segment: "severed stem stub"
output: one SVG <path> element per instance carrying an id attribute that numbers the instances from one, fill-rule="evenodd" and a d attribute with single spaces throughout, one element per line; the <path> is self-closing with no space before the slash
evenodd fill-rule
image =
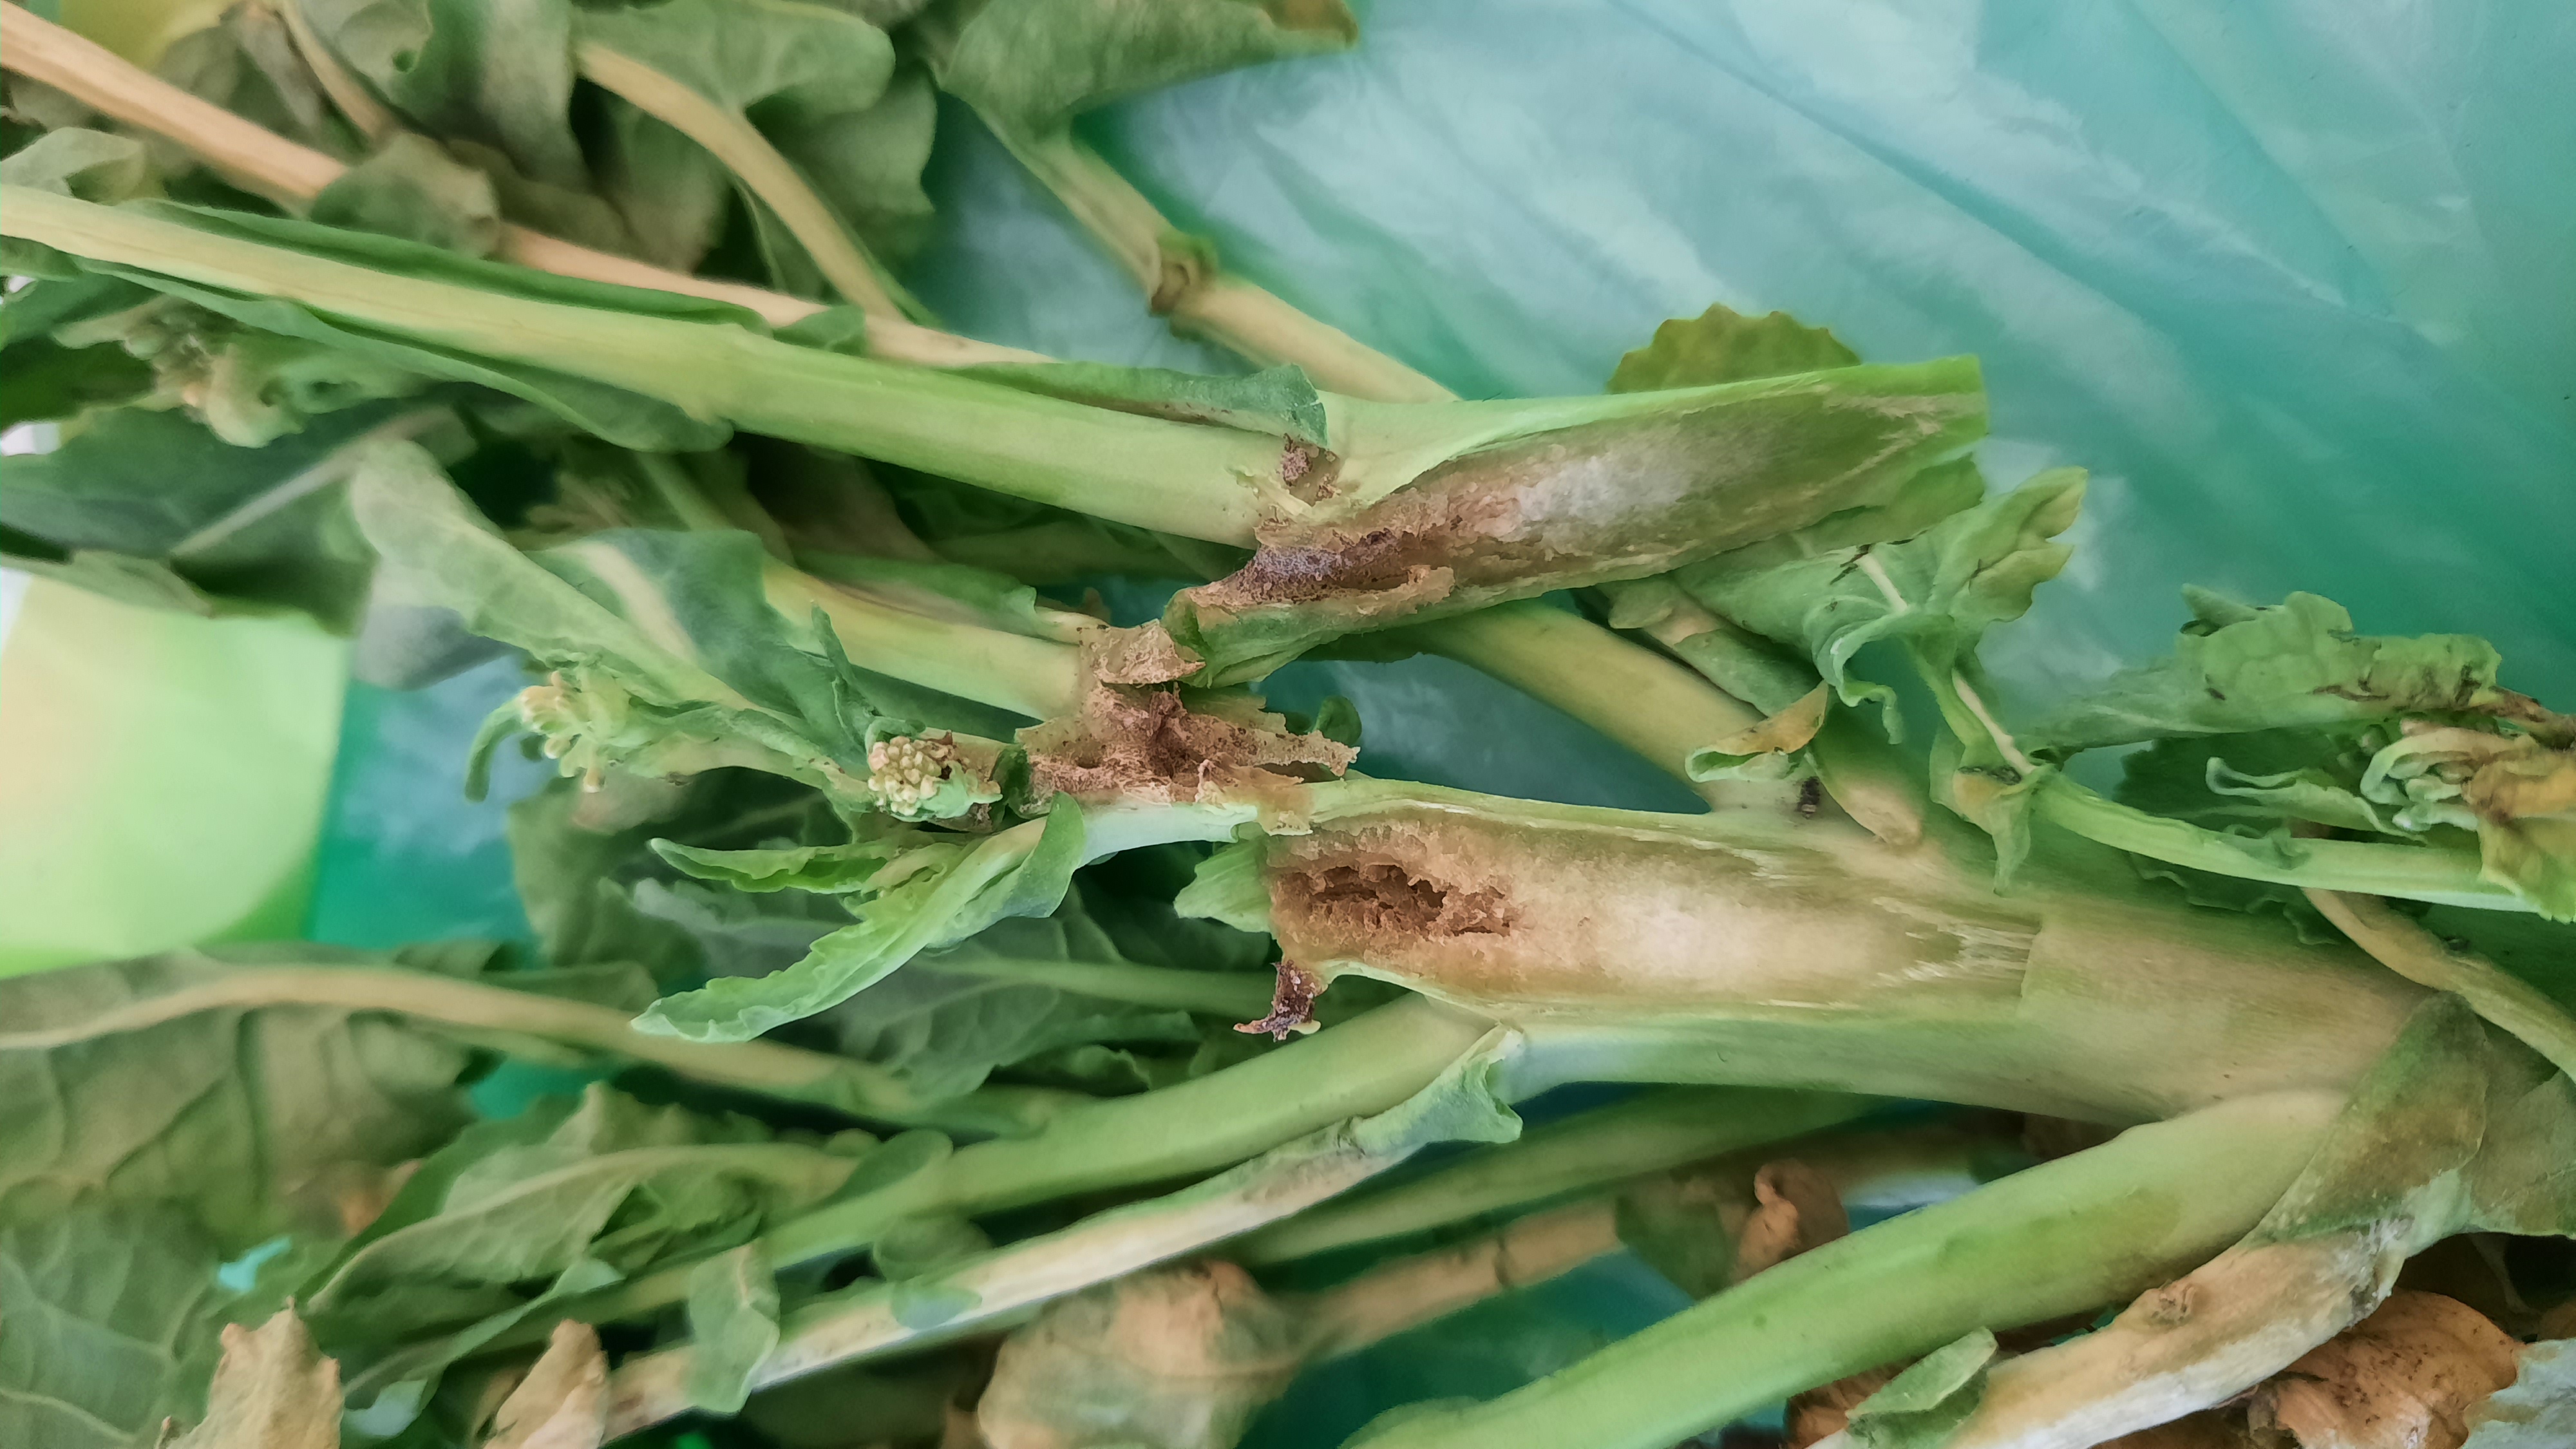
<path id="1" fill-rule="evenodd" d="M 1323 983 L 1291 961 L 1283 959 L 1276 966 L 1276 983 L 1270 1012 L 1260 1020 L 1236 1025 L 1234 1030 L 1247 1034 L 1268 1033 L 1276 1041 L 1283 1041 L 1292 1034 L 1302 1034 L 1314 1030 L 1313 1003 L 1323 989 Z"/>

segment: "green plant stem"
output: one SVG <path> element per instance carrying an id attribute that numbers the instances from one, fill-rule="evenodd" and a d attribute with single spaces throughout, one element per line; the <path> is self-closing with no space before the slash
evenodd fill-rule
<path id="1" fill-rule="evenodd" d="M 2237 1245 L 2175 1283 L 2148 1293 L 2101 1330 L 1993 1365 L 1977 1405 L 1942 1443 L 1942 1449 L 2083 1449 L 2223 1404 L 2290 1366 L 2299 1357 L 2352 1325 L 2383 1300 L 2409 1248 L 2404 1235 L 2374 1223 L 2302 1239 Z M 1845 1432 L 1819 1442 L 1815 1449 L 1864 1449 Z"/>
<path id="2" fill-rule="evenodd" d="M 365 329 L 383 329 L 433 345 L 581 375 L 778 437 L 858 453 L 1139 526 L 1247 546 L 1262 508 L 1251 480 L 1278 475 L 1281 443 L 1273 435 L 1152 418 L 1072 403 L 948 374 L 779 342 L 751 331 L 484 292 L 479 288 L 397 275 L 284 248 L 211 234 L 140 211 L 98 206 L 30 188 L 0 188 L 0 233 L 46 244 L 87 259 L 247 294 L 279 298 Z"/>
<path id="3" fill-rule="evenodd" d="M 2422 986 L 2459 995 L 2483 1018 L 2513 1035 L 2571 1077 L 2576 1079 L 2576 1023 L 2550 997 L 2469 949 L 2453 949 L 2418 923 L 2396 912 L 2377 897 L 2310 888 L 2304 894 L 2347 937 L 2395 973 Z"/>
<path id="4" fill-rule="evenodd" d="M 2041 783 L 2034 808 L 2041 817 L 2083 837 L 2149 858 L 2221 874 L 2301 888 L 2389 896 L 2432 903 L 2525 912 L 2533 908 L 2506 888 L 2481 879 L 2478 855 L 2433 847 L 2305 838 L 2289 845 L 2297 862 L 2286 866 L 2264 855 L 2269 843 L 2244 841 L 2193 825 L 2122 806 L 2059 776 Z"/>
<path id="5" fill-rule="evenodd" d="M 1687 764 L 1693 754 L 1711 743 L 1761 722 L 1760 714 L 1723 693 L 1683 666 L 1574 614 L 1529 599 L 1414 626 L 1408 632 L 1432 652 L 1470 666 L 1567 713 L 1684 782 L 1691 783 Z M 1691 786 L 1715 807 L 1779 805 L 1794 798 L 1795 787 L 1720 780 Z"/>
<path id="6" fill-rule="evenodd" d="M 875 319 L 905 316 L 880 266 L 848 232 L 826 202 L 745 116 L 712 100 L 652 66 L 598 42 L 584 40 L 574 46 L 580 75 L 703 146 L 776 215 L 834 289 Z"/>
<path id="7" fill-rule="evenodd" d="M 314 30 L 300 0 L 282 0 L 276 7 L 300 56 L 334 106 L 372 151 L 403 129 L 400 120 L 353 75 Z"/>
<path id="8" fill-rule="evenodd" d="M 2311 1092 L 2244 1098 L 2164 1123 L 2133 1129 L 2108 1144 L 2001 1179 L 1964 1196 L 1892 1219 L 1789 1260 L 1535 1384 L 1480 1405 L 1416 1414 L 1352 1440 L 1353 1449 L 1660 1449 L 1810 1387 L 1941 1346 L 1973 1330 L 2036 1322 L 2124 1298 L 2203 1262 L 2247 1232 L 2286 1190 L 2342 1104 L 2335 1093 Z"/>
<path id="9" fill-rule="evenodd" d="M 1351 395 L 1398 402 L 1443 401 L 1455 396 L 1433 380 L 1300 311 L 1260 287 L 1219 271 L 1207 246 L 1181 235 L 1141 193 L 1093 150 L 1066 130 L 1030 136 L 986 116 L 986 123 L 1006 146 L 1140 286 L 1154 314 L 1168 317 L 1176 331 L 1205 338 L 1263 366 L 1294 362 L 1322 387 Z"/>
<path id="10" fill-rule="evenodd" d="M 1508 1291 L 1539 1284 L 1621 1248 L 1614 1201 L 1603 1198 L 1533 1214 L 1469 1242 L 1387 1263 L 1300 1303 L 1311 1336 L 1310 1358 L 1325 1359 L 1349 1354 Z"/>
<path id="11" fill-rule="evenodd" d="M 1073 1105 L 1092 1100 L 1080 1094 L 1018 1088 L 988 1088 L 959 1097 L 924 1099 L 894 1074 L 868 1063 L 769 1042 L 701 1044 L 639 1032 L 629 1025 L 628 1014 L 608 1007 L 394 967 L 268 966 L 236 969 L 220 979 L 140 1000 L 54 1030 L 0 1034 L 0 1052 L 49 1049 L 83 1040 L 141 1030 L 178 1018 L 212 1010 L 292 1006 L 385 1013 L 477 1032 L 499 1032 L 564 1044 L 666 1069 L 682 1077 L 790 1101 L 806 1102 L 882 1123 L 1007 1136 L 1032 1135 Z"/>
<path id="12" fill-rule="evenodd" d="M 772 563 L 763 575 L 770 603 L 787 618 L 800 624 L 819 611 L 829 622 L 847 657 L 860 667 L 1043 721 L 1078 713 L 1087 683 L 1078 647 L 1019 634 L 931 617 L 886 605 L 857 591 L 842 589 L 786 565 Z"/>
<path id="13" fill-rule="evenodd" d="M 918 1349 L 1012 1321 L 1037 1304 L 1201 1248 L 1321 1202 L 1404 1159 L 1414 1148 L 1370 1151 L 1343 1124 L 1269 1150 L 1261 1156 L 1182 1191 L 1092 1215 L 1071 1227 L 973 1257 L 962 1265 L 900 1284 L 866 1283 L 799 1308 L 783 1325 L 781 1340 L 753 1374 L 752 1387 L 766 1387 L 821 1369 Z M 629 1359 L 611 1376 L 608 1433 L 611 1439 L 691 1411 L 686 1381 L 694 1350 L 685 1345 Z"/>
<path id="14" fill-rule="evenodd" d="M 1777 1142 L 1855 1119 L 1880 1104 L 1876 1099 L 1834 1094 L 1743 1088 L 1667 1088 L 1531 1130 L 1516 1142 L 1476 1150 L 1428 1174 L 1316 1209 L 1231 1245 L 1226 1255 L 1248 1266 L 1267 1266 L 1577 1194 L 1739 1149 Z"/>
<path id="15" fill-rule="evenodd" d="M 896 1221 L 928 1212 L 975 1216 L 1079 1193 L 1168 1181 L 1229 1166 L 1338 1120 L 1381 1112 L 1420 1091 L 1491 1029 L 1488 1022 L 1412 998 L 1317 1033 L 1303 1041 L 1202 1078 L 1130 1097 L 1098 1099 L 1069 1106 L 1034 1137 L 968 1146 L 880 1189 L 824 1206 L 779 1226 L 763 1240 L 773 1261 L 783 1265 L 865 1249 Z M 629 1317 L 684 1299 L 690 1264 L 647 1275 L 570 1306 L 568 1313 L 597 1323 Z"/>

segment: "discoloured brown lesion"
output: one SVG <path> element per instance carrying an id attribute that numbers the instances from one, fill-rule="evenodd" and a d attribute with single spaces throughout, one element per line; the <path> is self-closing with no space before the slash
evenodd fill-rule
<path id="1" fill-rule="evenodd" d="M 1313 1004 L 1324 988 L 1324 983 L 1292 962 L 1284 959 L 1277 964 L 1273 999 L 1270 1011 L 1262 1019 L 1236 1025 L 1234 1031 L 1247 1034 L 1268 1034 L 1276 1041 L 1313 1029 Z"/>
<path id="2" fill-rule="evenodd" d="M 1373 505 L 1272 522 L 1257 531 L 1258 551 L 1242 571 L 1177 596 L 1211 626 L 1231 616 L 1340 598 L 1368 617 L 1399 617 L 1471 593 L 1452 607 L 1541 591 L 1557 583 L 1648 575 L 1808 524 L 1835 510 L 1874 500 L 1893 464 L 1943 429 L 1942 417 L 1887 418 L 1884 399 L 1857 399 L 1827 412 L 1870 409 L 1883 426 L 1853 430 L 1840 446 L 1816 444 L 1814 400 L 1785 392 L 1772 398 L 1740 399 L 1667 414 L 1586 423 L 1470 452 L 1438 465 Z M 1337 491 L 1339 460 L 1292 442 L 1282 452 L 1281 480 L 1293 497 L 1318 504 Z"/>
<path id="3" fill-rule="evenodd" d="M 1767 1011 L 1845 1005 L 1864 996 L 1893 1005 L 1937 994 L 1945 1011 L 2015 1011 L 2021 999 L 2036 923 L 2027 908 L 1919 876 L 1911 857 L 1865 849 L 1815 823 L 1782 824 L 1776 840 L 1719 842 L 1682 833 L 1503 820 L 1435 808 L 1399 807 L 1337 817 L 1303 834 L 1273 837 L 1263 863 L 1271 926 L 1286 953 L 1325 982 L 1354 968 L 1460 1004 L 1646 1012 L 1733 1004 Z"/>
<path id="4" fill-rule="evenodd" d="M 1375 935 L 1434 939 L 1469 935 L 1501 935 L 1511 930 L 1513 916 L 1506 893 L 1499 889 L 1462 886 L 1420 876 L 1392 857 L 1361 854 L 1342 859 L 1316 862 L 1278 873 L 1272 884 L 1273 912 L 1352 937 Z"/>
<path id="5" fill-rule="evenodd" d="M 1232 799 L 1278 791 L 1341 774 L 1356 756 L 1356 749 L 1317 734 L 1289 732 L 1282 716 L 1261 711 L 1257 702 L 1215 697 L 1206 709 L 1193 709 L 1176 688 L 1139 688 L 1097 684 L 1087 694 L 1081 715 L 1022 730 L 1020 738 L 1029 751 L 1033 783 L 1043 792 L 1177 803 Z"/>

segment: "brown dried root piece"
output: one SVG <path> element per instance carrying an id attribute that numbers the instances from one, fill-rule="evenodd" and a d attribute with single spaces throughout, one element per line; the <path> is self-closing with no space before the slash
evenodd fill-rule
<path id="1" fill-rule="evenodd" d="M 2316 1348 L 2253 1392 L 2246 1416 L 2258 1442 L 2294 1443 L 2301 1449 L 2459 1449 L 2468 1436 L 2467 1414 L 2490 1394 L 2514 1382 L 2519 1343 L 2472 1308 L 2439 1294 L 2396 1291 L 2369 1317 Z"/>

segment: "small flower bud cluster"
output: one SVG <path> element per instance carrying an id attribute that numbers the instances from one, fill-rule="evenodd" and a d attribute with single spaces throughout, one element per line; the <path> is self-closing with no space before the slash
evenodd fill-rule
<path id="1" fill-rule="evenodd" d="M 517 698 L 519 713 L 526 726 L 543 737 L 543 751 L 550 758 L 561 758 L 573 742 L 581 724 L 574 712 L 571 694 L 560 672 L 550 674 L 548 683 L 527 687 Z"/>
<path id="2" fill-rule="evenodd" d="M 928 737 L 890 736 L 871 744 L 868 754 L 872 785 L 898 813 L 912 810 L 930 799 L 947 776 L 948 767 L 958 758 L 952 736 Z"/>

